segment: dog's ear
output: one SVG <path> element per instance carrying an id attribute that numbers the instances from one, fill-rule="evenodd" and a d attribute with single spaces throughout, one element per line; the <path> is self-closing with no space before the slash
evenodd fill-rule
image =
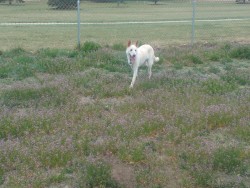
<path id="1" fill-rule="evenodd" d="M 138 46 L 138 42 L 137 40 L 135 45 L 136 45 L 137 48 Z"/>
<path id="2" fill-rule="evenodd" d="M 128 48 L 131 44 L 131 40 L 129 40 L 128 43 Z"/>

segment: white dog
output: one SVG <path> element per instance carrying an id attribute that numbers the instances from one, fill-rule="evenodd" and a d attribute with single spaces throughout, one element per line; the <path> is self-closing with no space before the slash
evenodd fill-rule
<path id="1" fill-rule="evenodd" d="M 130 43 L 132 42 L 129 39 L 128 43 L 128 45 L 126 51 L 126 52 L 128 63 L 131 67 L 133 71 L 133 76 L 130 88 L 133 88 L 138 72 L 138 68 L 143 65 L 146 65 L 148 68 L 149 80 L 151 77 L 152 73 L 151 69 L 154 62 L 158 62 L 159 61 L 159 57 L 155 57 L 153 48 L 149 45 L 146 44 L 139 47 L 138 46 L 138 40 L 135 45 Z"/>

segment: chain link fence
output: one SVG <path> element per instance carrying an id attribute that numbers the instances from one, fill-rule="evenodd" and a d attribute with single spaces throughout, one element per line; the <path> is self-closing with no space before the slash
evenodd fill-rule
<path id="1" fill-rule="evenodd" d="M 0 50 L 6 50 L 19 47 L 26 49 L 33 50 L 41 48 L 74 48 L 81 43 L 88 41 L 93 41 L 104 45 L 125 44 L 128 39 L 149 43 L 156 46 L 181 45 L 185 45 L 194 43 L 233 42 L 250 43 L 250 0 L 147 0 L 91 0 L 87 1 L 67 0 L 0 0 Z"/>

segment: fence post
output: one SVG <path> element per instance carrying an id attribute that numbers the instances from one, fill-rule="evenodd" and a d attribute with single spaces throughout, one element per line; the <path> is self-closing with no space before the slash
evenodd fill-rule
<path id="1" fill-rule="evenodd" d="M 77 48 L 80 49 L 80 0 L 77 0 Z"/>
<path id="2" fill-rule="evenodd" d="M 195 21 L 196 7 L 196 0 L 192 0 L 192 11 L 193 9 L 192 14 L 192 30 L 191 45 L 195 44 L 194 43 L 195 37 Z"/>

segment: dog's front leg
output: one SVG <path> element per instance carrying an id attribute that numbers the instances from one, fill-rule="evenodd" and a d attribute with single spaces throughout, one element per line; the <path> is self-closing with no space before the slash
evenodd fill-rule
<path id="1" fill-rule="evenodd" d="M 131 88 L 133 88 L 133 86 L 135 82 L 137 76 L 138 70 L 137 66 L 136 68 L 133 68 L 133 76 L 132 81 L 130 87 Z"/>

